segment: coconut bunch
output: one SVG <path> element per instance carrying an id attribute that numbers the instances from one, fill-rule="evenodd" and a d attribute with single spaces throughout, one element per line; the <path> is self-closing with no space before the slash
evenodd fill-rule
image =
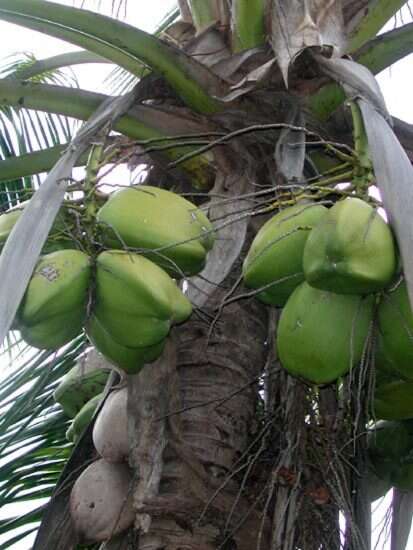
<path id="1" fill-rule="evenodd" d="M 94 350 L 90 350 L 86 355 L 82 357 L 72 369 L 67 372 L 54 392 L 54 399 L 61 407 L 66 416 L 73 420 L 66 434 L 67 439 L 72 442 L 76 443 L 90 422 L 100 402 L 110 372 L 112 368 L 109 362 L 108 362 Z"/>
<path id="2" fill-rule="evenodd" d="M 73 524 L 82 543 L 93 543 L 107 540 L 131 526 L 134 519 L 131 493 L 132 475 L 128 465 L 129 452 L 127 422 L 127 388 L 116 389 L 104 397 L 104 390 L 111 366 L 96 350 L 92 350 L 65 375 L 54 394 L 55 401 L 60 404 L 66 415 L 72 419 L 66 434 L 68 440 L 76 444 L 94 418 L 92 437 L 96 453 L 95 459 L 79 476 L 73 486 L 70 499 L 70 507 Z"/>
<path id="3" fill-rule="evenodd" d="M 15 325 L 29 344 L 40 349 L 55 349 L 65 344 L 85 330 L 94 346 L 113 364 L 131 374 L 138 372 L 145 363 L 152 362 L 161 354 L 171 326 L 185 321 L 191 315 L 192 305 L 178 287 L 176 279 L 196 274 L 204 267 L 207 255 L 213 243 L 213 229 L 208 219 L 200 209 L 180 196 L 165 190 L 143 185 L 136 188 L 126 188 L 113 194 L 98 211 L 93 224 L 97 244 L 86 241 L 84 249 L 64 248 L 41 256 L 28 286 L 17 315 Z M 0 217 L 0 235 L 3 222 L 5 235 L 15 221 L 10 214 Z"/>
<path id="4" fill-rule="evenodd" d="M 93 440 L 97 457 L 82 473 L 77 479 L 72 489 L 70 500 L 71 514 L 74 526 L 82 542 L 87 543 L 105 541 L 128 528 L 134 520 L 131 492 L 132 475 L 128 465 L 127 404 L 127 388 L 117 389 L 108 395 L 96 416 L 96 410 L 102 400 L 102 392 L 89 399 L 92 390 L 97 391 L 101 390 L 102 374 L 107 374 L 103 369 L 92 368 L 82 372 L 78 366 L 76 371 L 70 371 L 54 394 L 57 401 L 65 403 L 65 410 L 78 411 L 75 416 L 67 433 L 67 438 L 76 442 L 95 416 L 93 431 Z M 71 408 L 67 407 L 70 402 Z"/>
<path id="5" fill-rule="evenodd" d="M 93 429 L 93 441 L 98 457 L 94 462 L 87 467 L 77 479 L 71 491 L 70 506 L 72 520 L 77 533 L 82 542 L 87 543 L 101 542 L 109 539 L 130 527 L 134 520 L 135 514 L 133 509 L 132 488 L 133 475 L 128 465 L 129 448 L 128 444 L 127 421 L 127 387 L 113 391 L 109 394 L 96 417 Z"/>
<path id="6" fill-rule="evenodd" d="M 404 282 L 396 284 L 399 266 L 395 241 L 390 227 L 371 205 L 355 197 L 338 201 L 330 210 L 318 204 L 302 203 L 286 209 L 272 217 L 256 235 L 243 266 L 243 275 L 246 286 L 257 290 L 257 298 L 269 305 L 283 307 L 277 332 L 277 350 L 283 366 L 291 374 L 313 384 L 328 384 L 345 375 L 363 360 L 368 338 L 373 326 L 373 317 L 377 315 L 378 325 L 377 370 L 386 374 L 381 377 L 376 392 L 374 411 L 379 418 L 407 418 L 413 415 L 413 406 L 403 402 L 408 411 L 395 411 L 392 402 L 403 392 L 407 395 L 413 387 L 413 350 L 409 335 L 413 327 L 413 319 Z"/>

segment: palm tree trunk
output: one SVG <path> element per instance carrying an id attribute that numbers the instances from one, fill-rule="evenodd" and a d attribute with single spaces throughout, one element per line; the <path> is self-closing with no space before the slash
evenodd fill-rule
<path id="1" fill-rule="evenodd" d="M 257 386 L 266 360 L 267 314 L 265 308 L 251 301 L 234 303 L 224 309 L 211 332 L 209 319 L 214 316 L 224 292 L 221 288 L 212 297 L 202 311 L 197 312 L 193 320 L 176 331 L 164 355 L 156 365 L 147 367 L 140 375 L 129 378 L 129 409 L 131 441 L 131 462 L 137 473 L 134 495 L 137 514 L 135 526 L 141 528 L 138 550 L 149 550 L 184 548 L 190 550 L 212 550 L 220 547 L 227 548 L 230 541 L 235 540 L 239 550 L 255 548 L 258 532 L 264 529 L 263 548 L 268 547 L 268 533 L 259 513 L 260 502 L 249 501 L 247 494 L 249 480 L 243 479 L 243 470 L 248 458 L 245 453 L 252 434 L 257 404 Z"/>

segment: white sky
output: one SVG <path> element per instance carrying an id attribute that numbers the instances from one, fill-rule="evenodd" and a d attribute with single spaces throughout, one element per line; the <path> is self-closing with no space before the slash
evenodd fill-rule
<path id="1" fill-rule="evenodd" d="M 0 62 L 9 55 L 19 52 L 29 52 L 34 54 L 38 59 L 78 49 L 74 46 L 42 34 L 0 21 L 0 39 L 1 45 Z M 387 105 L 391 114 L 413 124 L 412 82 L 413 54 L 406 58 L 381 74 L 378 79 L 386 100 Z M 152 31 L 163 15 L 175 6 L 175 0 L 128 0 L 128 22 L 144 30 Z M 110 72 L 111 67 L 106 65 L 85 65 L 75 68 L 81 88 L 97 91 L 101 90 L 104 77 Z M 109 16 L 113 0 L 85 0 L 85 7 L 93 10 L 100 4 L 101 9 Z M 10 550 L 27 550 L 30 543 L 26 540 L 13 546 Z M 81 6 L 81 0 L 53 0 L 60 4 Z M 404 23 L 408 22 L 411 18 L 408 11 L 404 9 L 403 13 Z M 378 544 L 378 550 L 388 550 L 382 539 Z M 382 512 L 376 514 L 375 523 L 379 523 L 384 507 L 382 506 Z M 409 548 L 413 550 L 413 537 L 411 537 Z M 391 23 L 386 28 L 391 28 L 395 24 Z"/>

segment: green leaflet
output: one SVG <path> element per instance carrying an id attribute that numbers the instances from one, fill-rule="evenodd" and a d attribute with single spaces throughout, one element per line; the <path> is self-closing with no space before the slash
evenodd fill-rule
<path id="1" fill-rule="evenodd" d="M 359 24 L 353 29 L 350 39 L 348 50 L 350 52 L 354 52 L 369 40 L 374 37 L 380 30 L 397 12 L 403 5 L 407 3 L 407 0 L 374 0 L 369 2 L 367 10 Z"/>
<path id="2" fill-rule="evenodd" d="M 77 45 L 102 56 L 116 64 L 125 68 L 135 75 L 140 76 L 143 62 L 162 75 L 189 106 L 200 112 L 211 113 L 219 110 L 219 103 L 211 97 L 211 93 L 217 94 L 217 89 L 213 90 L 220 81 L 201 65 L 181 52 L 167 45 L 155 37 L 132 26 L 102 15 L 86 10 L 64 6 L 42 0 L 0 0 L 0 18 L 56 37 Z"/>

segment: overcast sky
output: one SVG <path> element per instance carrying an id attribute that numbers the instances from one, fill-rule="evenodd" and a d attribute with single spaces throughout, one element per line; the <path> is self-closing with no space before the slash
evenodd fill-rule
<path id="1" fill-rule="evenodd" d="M 411 55 L 377 77 L 385 97 L 388 108 L 391 114 L 409 122 L 413 123 L 412 79 L 413 71 L 413 56 Z M 14 53 L 27 51 L 34 54 L 38 59 L 78 49 L 74 46 L 50 37 L 6 23 L 0 21 L 1 51 L 0 55 L 2 59 Z M 130 23 L 144 30 L 152 31 L 163 15 L 175 6 L 175 0 L 129 0 L 127 15 Z M 81 87 L 89 90 L 98 91 L 105 76 L 110 72 L 111 68 L 106 65 L 87 65 L 76 67 L 76 73 Z M 95 9 L 100 3 L 101 11 L 106 9 L 105 13 L 109 15 L 113 0 L 85 0 L 84 5 L 89 9 Z M 58 3 L 68 5 L 81 5 L 81 0 L 53 0 Z M 12 550 L 27 550 L 28 544 L 27 540 L 14 546 Z M 406 8 L 403 12 L 403 23 L 407 22 L 412 19 Z M 381 541 L 378 546 L 379 550 L 386 548 Z M 392 28 L 395 22 L 391 22 L 387 27 Z M 376 513 L 376 524 L 378 520 L 378 513 Z"/>

